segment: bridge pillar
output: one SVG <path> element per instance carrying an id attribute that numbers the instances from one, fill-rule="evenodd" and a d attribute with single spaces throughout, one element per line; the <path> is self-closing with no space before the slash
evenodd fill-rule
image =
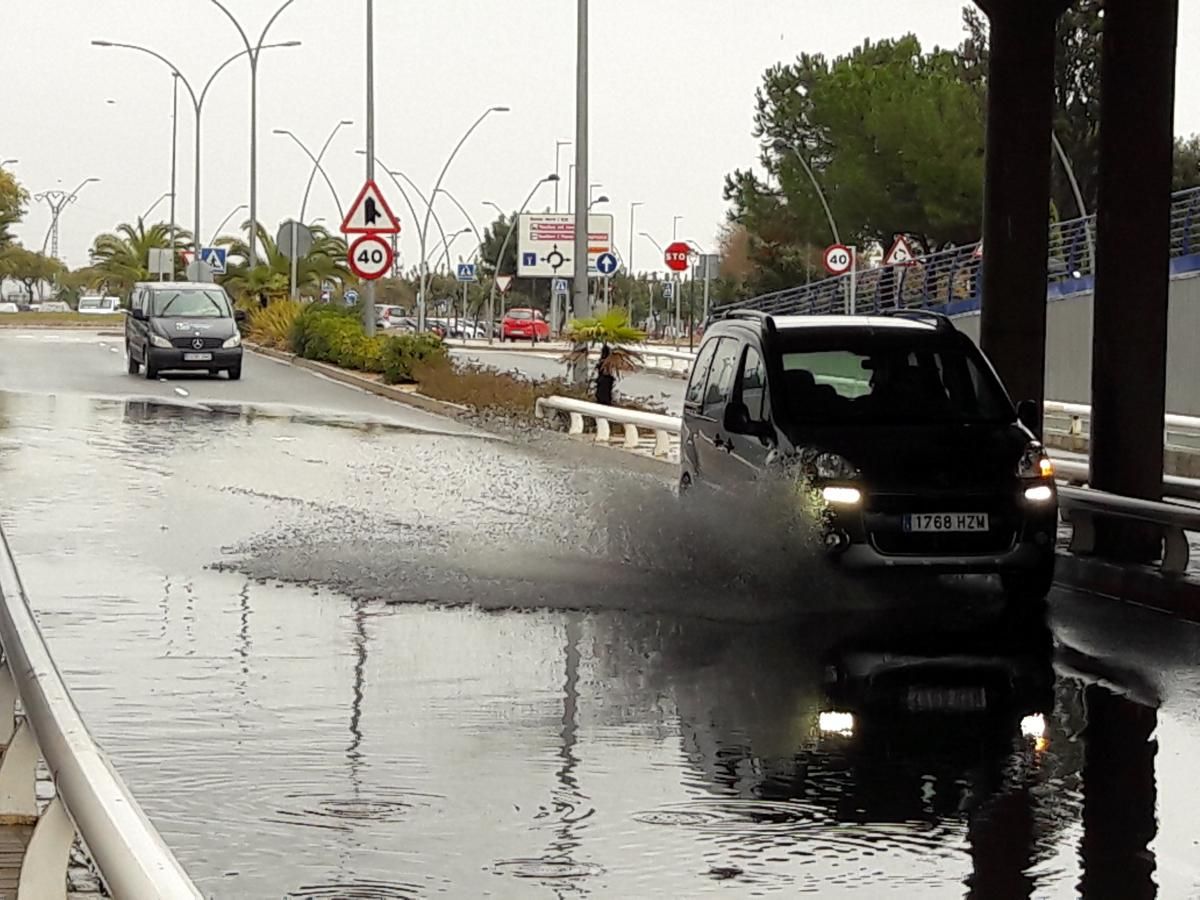
<path id="1" fill-rule="evenodd" d="M 1143 498 L 1160 499 L 1162 492 L 1170 238 L 1169 230 L 1173 148 L 1173 116 L 1179 0 L 1107 0 L 1103 37 L 1096 285 L 1094 307 L 1090 457 L 1090 484 L 1099 489 Z M 1097 533 L 1098 552 L 1134 560 L 1158 555 L 1151 542 L 1110 526 Z"/>
<path id="2" fill-rule="evenodd" d="M 984 226 L 983 293 L 980 329 L 981 343 L 1015 400 L 1036 400 L 1040 407 L 1044 394 L 1051 144 L 1056 24 L 1070 0 L 975 0 L 990 19 L 990 55 L 988 83 Z"/>

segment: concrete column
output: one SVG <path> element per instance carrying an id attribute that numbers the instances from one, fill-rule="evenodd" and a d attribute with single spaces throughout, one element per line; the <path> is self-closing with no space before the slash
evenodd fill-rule
<path id="1" fill-rule="evenodd" d="M 1101 489 L 1144 498 L 1161 498 L 1169 274 L 1169 214 L 1172 173 L 1174 91 L 1179 0 L 1107 0 L 1103 40 L 1096 288 L 1094 306 L 1090 459 L 1092 486 Z M 1127 558 L 1141 558 L 1156 553 L 1147 540 L 1124 540 L 1128 530 L 1108 528 L 1098 536 L 1100 552 Z"/>
<path id="2" fill-rule="evenodd" d="M 983 294 L 980 329 L 982 345 L 1015 400 L 1044 400 L 1044 387 L 1051 144 L 1056 21 L 1069 4 L 1068 0 L 975 0 L 991 20 L 988 86 L 984 227 Z"/>

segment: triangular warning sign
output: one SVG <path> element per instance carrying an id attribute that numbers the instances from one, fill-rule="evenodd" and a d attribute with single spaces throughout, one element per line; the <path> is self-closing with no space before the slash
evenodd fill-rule
<path id="1" fill-rule="evenodd" d="M 502 293 L 506 293 L 513 280 L 513 276 L 509 275 L 498 275 L 495 279 L 497 286 Z"/>
<path id="2" fill-rule="evenodd" d="M 914 263 L 917 256 L 908 240 L 904 235 L 899 235 L 882 261 L 884 265 L 902 265 Z"/>
<path id="3" fill-rule="evenodd" d="M 363 187 L 347 214 L 341 226 L 341 232 L 348 234 L 394 234 L 400 232 L 401 226 L 374 181 L 368 181 Z"/>
<path id="4" fill-rule="evenodd" d="M 972 254 L 973 258 L 978 259 L 982 259 L 983 255 L 983 244 L 982 239 L 976 246 Z"/>

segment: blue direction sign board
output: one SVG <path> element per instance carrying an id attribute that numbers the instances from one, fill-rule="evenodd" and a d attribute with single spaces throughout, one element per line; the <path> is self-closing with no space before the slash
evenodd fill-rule
<path id="1" fill-rule="evenodd" d="M 663 284 L 663 298 L 666 300 L 671 300 L 674 298 L 675 290 L 675 283 L 671 281 L 665 281 Z"/>
<path id="2" fill-rule="evenodd" d="M 557 295 L 564 296 L 569 295 L 569 287 L 567 279 L 563 278 L 557 278 L 553 280 L 553 293 Z"/>
<path id="3" fill-rule="evenodd" d="M 478 281 L 476 263 L 459 263 L 457 266 L 457 281 L 473 283 Z"/>
<path id="4" fill-rule="evenodd" d="M 227 248 L 209 247 L 202 247 L 200 254 L 200 259 L 209 266 L 214 274 L 226 274 L 227 252 Z"/>
<path id="5" fill-rule="evenodd" d="M 618 267 L 618 262 L 616 256 L 610 252 L 600 254 L 597 258 L 596 263 L 597 271 L 602 275 L 607 277 L 615 273 Z"/>
<path id="6" fill-rule="evenodd" d="M 356 290 L 346 290 L 343 296 L 344 302 L 347 306 L 353 306 L 358 302 L 359 296 Z"/>

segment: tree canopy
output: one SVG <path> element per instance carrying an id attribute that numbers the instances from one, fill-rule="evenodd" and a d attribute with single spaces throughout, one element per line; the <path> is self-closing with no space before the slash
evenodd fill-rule
<path id="1" fill-rule="evenodd" d="M 105 287 L 108 291 L 126 295 L 135 283 L 152 279 L 149 269 L 149 250 L 170 247 L 170 225 L 162 221 L 149 226 L 139 217 L 135 222 L 119 224 L 114 232 L 100 234 L 95 238 L 91 252 L 93 277 L 90 287 Z M 191 243 L 190 233 L 177 228 L 175 236 L 176 265 L 182 268 L 178 255 Z"/>
<path id="2" fill-rule="evenodd" d="M 217 244 L 228 248 L 230 257 L 222 284 L 235 299 L 252 299 L 263 293 L 272 298 L 284 297 L 289 291 L 291 259 L 280 251 L 275 241 L 260 223 L 257 227 L 259 252 L 257 265 L 252 269 L 248 266 L 249 248 L 246 238 L 228 236 L 217 239 Z M 339 285 L 358 281 L 349 270 L 346 258 L 347 248 L 346 241 L 318 225 L 309 225 L 314 240 L 310 251 L 297 261 L 297 285 L 300 290 L 312 294 L 319 293 L 323 282 L 329 281 Z M 248 233 L 248 221 L 242 228 Z"/>
<path id="3" fill-rule="evenodd" d="M 0 250 L 14 242 L 11 227 L 20 222 L 24 213 L 25 205 L 29 200 L 28 194 L 13 175 L 0 167 Z"/>

